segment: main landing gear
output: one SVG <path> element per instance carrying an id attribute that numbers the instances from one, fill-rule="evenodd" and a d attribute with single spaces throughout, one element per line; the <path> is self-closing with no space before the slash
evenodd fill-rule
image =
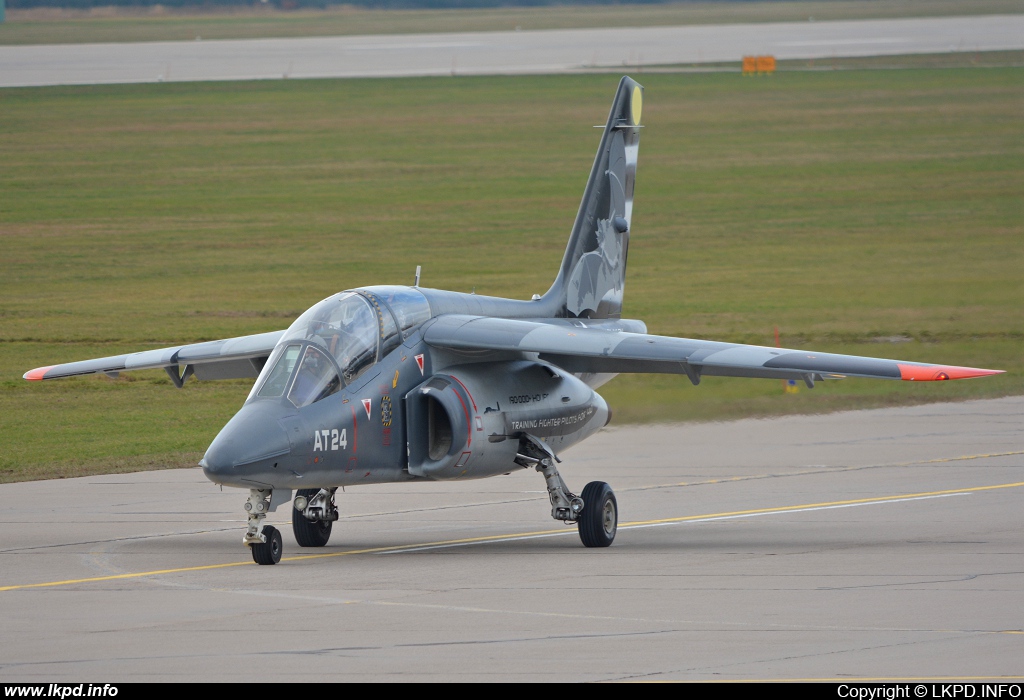
<path id="1" fill-rule="evenodd" d="M 551 514 L 554 519 L 569 523 L 576 522 L 582 543 L 587 547 L 609 547 L 614 540 L 617 529 L 617 502 L 611 487 L 605 482 L 590 482 L 584 488 L 580 497 L 570 492 L 555 466 L 558 459 L 547 445 L 527 435 L 521 442 L 516 462 L 522 466 L 533 466 L 544 476 L 552 508 Z"/>
<path id="2" fill-rule="evenodd" d="M 293 503 L 292 523 L 294 536 L 298 544 L 303 547 L 322 547 L 326 545 L 331 535 L 332 523 L 340 518 L 334 502 L 334 495 L 337 489 L 318 489 L 299 489 Z"/>

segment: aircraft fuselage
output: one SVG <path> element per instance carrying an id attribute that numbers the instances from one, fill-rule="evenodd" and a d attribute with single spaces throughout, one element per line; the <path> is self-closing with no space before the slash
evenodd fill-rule
<path id="1" fill-rule="evenodd" d="M 423 342 L 423 327 L 418 327 L 367 370 L 334 393 L 306 405 L 296 406 L 291 392 L 284 389 L 276 397 L 261 398 L 257 389 L 212 443 L 203 460 L 204 472 L 214 483 L 247 488 L 288 489 L 322 488 L 423 479 L 440 480 L 481 478 L 509 472 L 526 465 L 516 463 L 520 436 L 527 432 L 557 453 L 588 437 L 608 422 L 607 402 L 588 385 L 606 382 L 609 376 L 577 376 L 537 358 L 537 354 L 500 351 L 462 352 L 432 348 Z M 514 315 L 542 314 L 541 304 L 455 293 L 406 288 L 428 300 L 432 316 L 451 312 Z M 284 337 L 278 346 L 297 346 L 296 357 L 311 343 Z M 391 313 L 373 287 L 354 294 L 372 293 L 378 312 Z M 284 386 L 295 386 L 300 379 L 297 365 Z M 273 369 L 269 361 L 263 375 Z"/>

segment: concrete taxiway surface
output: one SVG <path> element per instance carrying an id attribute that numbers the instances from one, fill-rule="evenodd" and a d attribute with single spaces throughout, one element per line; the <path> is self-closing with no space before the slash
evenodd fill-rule
<path id="1" fill-rule="evenodd" d="M 821 678 L 1021 678 L 1024 668 L 1024 397 L 987 401 L 729 423 L 610 428 L 563 456 L 562 474 L 574 489 L 593 479 L 611 482 L 619 497 L 621 530 L 611 549 L 583 549 L 574 531 L 551 522 L 542 476 L 529 470 L 478 482 L 373 486 L 337 494 L 342 515 L 328 547 L 303 551 L 294 544 L 285 510 L 270 517 L 285 533 L 285 560 L 273 567 L 255 567 L 241 544 L 243 492 L 217 489 L 196 468 L 0 486 L 0 680 L 7 682 L 186 680 L 507 680 L 556 681 Z"/>
<path id="2" fill-rule="evenodd" d="M 739 61 L 746 54 L 770 54 L 779 59 L 813 58 L 1024 49 L 1024 15 L 630 28 L 230 40 L 171 42 L 11 46 L 0 47 L 0 87 L 76 84 L 300 78 L 559 73 L 590 69 L 619 69 L 629 72 L 653 65 Z"/>

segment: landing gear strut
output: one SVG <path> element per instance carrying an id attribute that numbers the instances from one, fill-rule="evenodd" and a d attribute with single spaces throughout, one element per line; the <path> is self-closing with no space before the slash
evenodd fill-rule
<path id="1" fill-rule="evenodd" d="M 570 492 L 554 464 L 559 461 L 549 446 L 530 436 L 523 436 L 516 462 L 522 466 L 533 466 L 544 476 L 552 508 L 551 514 L 553 519 L 576 524 L 582 542 L 587 548 L 611 546 L 617 531 L 617 501 L 611 487 L 605 482 L 590 482 L 585 487 L 580 497 Z"/>
<path id="2" fill-rule="evenodd" d="M 272 489 L 250 489 L 250 495 L 244 507 L 248 514 L 247 532 L 243 538 L 243 543 L 250 547 L 254 561 L 261 565 L 273 565 L 280 561 L 283 549 L 282 538 L 279 531 L 272 526 L 265 525 L 263 521 L 271 507 Z"/>
<path id="3" fill-rule="evenodd" d="M 577 522 L 585 507 L 584 500 L 570 491 L 554 465 L 546 459 L 539 462 L 536 466 L 537 471 L 543 474 L 546 482 L 549 497 L 552 507 L 551 515 L 553 519 L 569 522 Z"/>

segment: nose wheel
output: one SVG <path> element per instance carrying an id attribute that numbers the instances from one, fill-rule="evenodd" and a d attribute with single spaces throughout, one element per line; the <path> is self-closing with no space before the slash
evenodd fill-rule
<path id="1" fill-rule="evenodd" d="M 250 547 L 254 561 L 260 565 L 273 565 L 280 561 L 283 549 L 282 537 L 279 531 L 275 527 L 267 525 L 262 528 L 262 533 L 266 540 L 265 542 L 259 542 L 251 544 Z"/>

